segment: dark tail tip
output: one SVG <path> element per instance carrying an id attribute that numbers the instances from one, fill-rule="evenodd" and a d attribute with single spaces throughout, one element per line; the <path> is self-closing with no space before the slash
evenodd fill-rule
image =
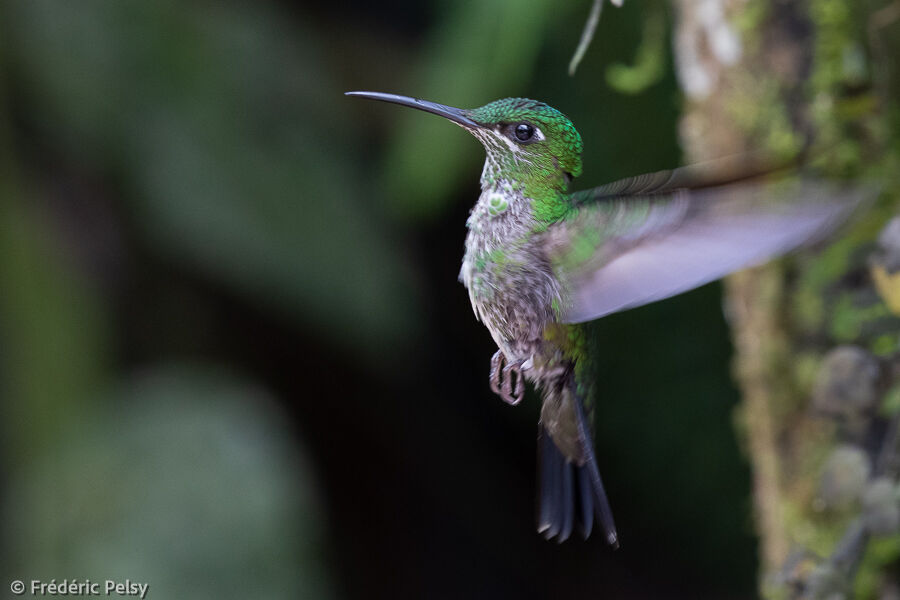
<path id="1" fill-rule="evenodd" d="M 580 399 L 574 403 L 577 422 L 581 437 L 586 448 L 586 461 L 580 468 L 590 480 L 590 487 L 593 492 L 594 505 L 601 524 L 605 532 L 608 542 L 614 549 L 618 549 L 619 545 L 617 532 L 609 502 L 598 468 L 592 440 L 583 404 Z"/>
<path id="2" fill-rule="evenodd" d="M 539 479 L 537 529 L 548 540 L 555 539 L 559 544 L 569 538 L 573 529 L 577 528 L 582 537 L 587 539 L 592 531 L 595 513 L 604 529 L 607 541 L 614 549 L 619 547 L 618 537 L 602 484 L 598 488 L 599 474 L 595 479 L 596 464 L 591 462 L 578 466 L 567 460 L 556 446 L 547 432 L 540 425 L 539 430 Z"/>
<path id="3" fill-rule="evenodd" d="M 607 534 L 607 541 L 613 549 L 617 550 L 620 546 L 618 539 L 617 532 L 614 531 Z"/>

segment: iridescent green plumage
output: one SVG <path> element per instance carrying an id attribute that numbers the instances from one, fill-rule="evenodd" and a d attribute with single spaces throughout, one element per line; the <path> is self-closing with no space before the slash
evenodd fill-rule
<path id="1" fill-rule="evenodd" d="M 582 139 L 568 118 L 544 103 L 522 98 L 506 98 L 469 111 L 411 98 L 371 92 L 350 92 L 354 95 L 405 105 L 444 116 L 472 133 L 485 146 L 486 159 L 481 178 L 482 193 L 470 215 L 460 278 L 468 290 L 476 316 L 486 325 L 498 347 L 491 368 L 491 388 L 512 405 L 522 400 L 522 377 L 539 387 L 543 401 L 539 429 L 541 469 L 539 531 L 562 542 L 577 525 L 587 537 L 596 514 L 611 545 L 618 539 L 594 455 L 589 414 L 597 396 L 582 322 L 674 295 L 814 240 L 843 220 L 855 203 L 845 190 L 805 180 L 788 187 L 746 184 L 714 186 L 688 170 L 650 174 L 571 194 L 567 186 L 581 171 Z"/>
<path id="2" fill-rule="evenodd" d="M 512 151 L 504 153 L 499 146 L 497 155 L 507 159 L 483 176 L 482 185 L 494 186 L 499 178 L 506 181 L 530 200 L 535 220 L 544 227 L 564 216 L 567 209 L 565 198 L 569 181 L 582 173 L 581 153 L 583 148 L 582 138 L 568 118 L 557 110 L 541 102 L 523 98 L 507 98 L 490 103 L 478 109 L 467 111 L 467 115 L 476 122 L 487 124 L 515 124 L 526 122 L 534 126 L 544 137 L 541 152 L 530 153 L 524 147 L 518 161 L 516 153 Z M 478 136 L 486 144 L 496 145 L 496 136 Z"/>

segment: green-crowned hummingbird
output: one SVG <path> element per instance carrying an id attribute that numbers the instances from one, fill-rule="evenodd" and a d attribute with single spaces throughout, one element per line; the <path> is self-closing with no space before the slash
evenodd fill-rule
<path id="1" fill-rule="evenodd" d="M 591 533 L 595 513 L 610 544 L 618 546 L 618 536 L 594 454 L 590 421 L 595 393 L 583 323 L 622 310 L 670 297 L 820 238 L 847 216 L 857 202 L 846 191 L 809 181 L 775 185 L 744 182 L 715 184 L 690 167 L 635 177 L 583 191 L 569 192 L 570 181 L 582 173 L 582 139 L 570 120 L 556 109 L 537 101 L 521 98 L 504 98 L 475 109 L 460 109 L 409 97 L 357 90 L 346 94 L 398 104 L 443 116 L 470 132 L 483 144 L 487 155 L 481 177 L 482 192 L 469 217 L 460 279 L 467 289 L 476 315 L 487 327 L 499 348 L 491 361 L 490 386 L 506 403 L 519 404 L 524 394 L 523 378 L 534 383 L 543 396 L 539 427 L 539 493 L 538 532 L 563 542 L 577 525 L 584 538 Z"/>

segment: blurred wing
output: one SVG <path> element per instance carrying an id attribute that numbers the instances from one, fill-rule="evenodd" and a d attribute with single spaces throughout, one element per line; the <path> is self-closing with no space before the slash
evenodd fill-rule
<path id="1" fill-rule="evenodd" d="M 863 192 L 808 180 L 773 183 L 744 183 L 708 187 L 697 190 L 678 189 L 677 171 L 646 175 L 572 195 L 573 211 L 568 218 L 553 225 L 544 236 L 545 248 L 566 295 L 562 318 L 567 322 L 581 322 L 676 295 L 746 267 L 757 265 L 799 246 L 815 242 L 843 222 L 863 198 Z"/>
<path id="2" fill-rule="evenodd" d="M 659 196 L 663 194 L 688 190 L 698 190 L 706 188 L 722 188 L 726 186 L 796 169 L 802 157 L 798 156 L 789 161 L 774 162 L 760 155 L 750 153 L 727 156 L 675 169 L 649 173 L 627 178 L 572 194 L 572 200 L 577 204 L 591 203 L 628 196 Z"/>

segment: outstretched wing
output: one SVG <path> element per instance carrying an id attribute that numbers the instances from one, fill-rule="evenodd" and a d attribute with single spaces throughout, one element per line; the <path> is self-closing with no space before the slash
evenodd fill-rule
<path id="1" fill-rule="evenodd" d="M 638 176 L 572 195 L 572 214 L 548 228 L 544 238 L 545 249 L 564 290 L 563 319 L 567 322 L 581 322 L 676 295 L 746 267 L 757 265 L 797 247 L 817 241 L 844 221 L 867 193 L 814 180 L 798 180 L 763 183 L 744 182 L 688 189 L 684 183 L 695 178 L 687 169 Z"/>

